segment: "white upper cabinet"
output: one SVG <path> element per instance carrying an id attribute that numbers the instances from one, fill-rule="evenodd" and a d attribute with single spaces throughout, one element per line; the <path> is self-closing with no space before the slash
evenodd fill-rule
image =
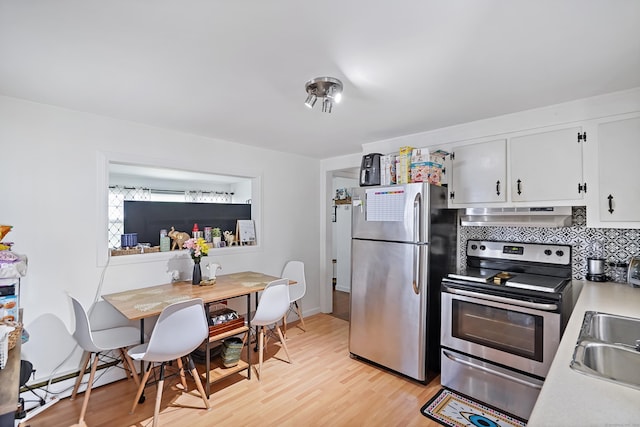
<path id="1" fill-rule="evenodd" d="M 452 172 L 449 184 L 449 206 L 506 202 L 506 139 L 497 140 L 458 147 L 453 151 L 451 163 Z"/>
<path id="2" fill-rule="evenodd" d="M 587 206 L 587 226 L 604 227 L 640 228 L 640 162 L 640 115 L 635 114 L 621 118 L 599 121 L 596 126 L 596 140 L 589 147 L 589 163 L 595 173 L 591 174 L 590 180 L 595 182 L 594 188 L 589 190 L 589 202 Z"/>
<path id="3" fill-rule="evenodd" d="M 583 204 L 584 192 L 582 148 L 585 136 L 580 126 L 516 137 L 509 139 L 510 189 L 511 202 L 543 202 L 550 205 L 560 201 L 563 205 L 572 204 Z"/>
<path id="4" fill-rule="evenodd" d="M 503 139 L 457 147 L 453 149 L 452 172 L 449 205 L 454 208 L 473 206 L 479 207 L 552 206 L 563 206 L 584 205 L 586 185 L 583 176 L 583 158 L 582 153 L 585 136 L 581 126 L 575 126 L 542 132 L 518 133 Z"/>

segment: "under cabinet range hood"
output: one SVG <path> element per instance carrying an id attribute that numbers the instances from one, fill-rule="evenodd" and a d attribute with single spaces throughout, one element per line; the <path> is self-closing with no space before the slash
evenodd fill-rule
<path id="1" fill-rule="evenodd" d="M 509 226 L 532 227 L 564 227 L 572 225 L 572 209 L 569 205 L 565 207 L 531 207 L 501 208 L 466 208 L 464 215 L 461 216 L 461 226 Z"/>

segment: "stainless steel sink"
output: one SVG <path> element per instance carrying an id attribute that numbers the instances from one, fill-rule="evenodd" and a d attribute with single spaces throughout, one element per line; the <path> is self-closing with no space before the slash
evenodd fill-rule
<path id="1" fill-rule="evenodd" d="M 585 315 L 570 367 L 580 373 L 640 390 L 640 319 L 598 312 L 588 311 Z"/>
<path id="2" fill-rule="evenodd" d="M 579 339 L 591 339 L 612 344 L 622 344 L 636 347 L 636 340 L 640 340 L 640 319 L 592 311 L 586 311 Z"/>
<path id="3" fill-rule="evenodd" d="M 584 341 L 576 347 L 571 367 L 575 370 L 588 375 L 628 386 L 633 388 L 640 389 L 640 352 L 626 347 L 611 345 L 605 343 L 589 341 Z"/>

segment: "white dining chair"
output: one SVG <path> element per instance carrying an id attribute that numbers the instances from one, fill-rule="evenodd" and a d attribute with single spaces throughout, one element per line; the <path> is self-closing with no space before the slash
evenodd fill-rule
<path id="1" fill-rule="evenodd" d="M 284 267 L 281 276 L 297 282 L 297 283 L 289 286 L 289 297 L 290 303 L 289 308 L 283 319 L 283 327 L 284 335 L 286 338 L 287 328 L 287 318 L 290 312 L 295 312 L 299 318 L 301 326 L 298 327 L 306 332 L 306 328 L 301 308 L 301 300 L 304 296 L 306 292 L 306 284 L 304 268 L 304 263 L 300 261 L 288 261 Z"/>
<path id="2" fill-rule="evenodd" d="M 207 319 L 202 299 L 198 298 L 171 304 L 164 308 L 159 316 L 150 337 L 149 342 L 129 349 L 128 353 L 132 359 L 149 362 L 135 397 L 131 411 L 133 414 L 143 392 L 153 366 L 159 364 L 159 377 L 154 411 L 153 426 L 157 426 L 164 383 L 164 369 L 167 362 L 177 360 L 181 380 L 186 392 L 186 384 L 183 371 L 182 358 L 186 357 L 190 372 L 206 407 L 209 411 L 210 406 L 194 363 L 190 354 L 208 338 L 209 334 Z"/>
<path id="3" fill-rule="evenodd" d="M 134 365 L 126 351 L 127 347 L 140 343 L 140 332 L 138 328 L 126 325 L 126 320 L 109 311 L 107 306 L 101 306 L 107 302 L 96 303 L 97 310 L 102 314 L 96 314 L 96 326 L 92 328 L 88 315 L 81 303 L 75 298 L 70 296 L 72 303 L 75 320 L 75 329 L 73 336 L 79 345 L 84 351 L 81 363 L 81 369 L 73 389 L 70 400 L 74 400 L 89 363 L 92 363 L 78 424 L 83 424 L 100 354 L 106 353 L 110 351 L 118 351 L 122 360 L 125 369 L 138 386 L 140 381 Z M 108 322 L 109 317 L 114 321 Z"/>
<path id="4" fill-rule="evenodd" d="M 289 278 L 283 278 L 268 283 L 262 293 L 255 313 L 251 321 L 251 326 L 257 326 L 259 331 L 258 336 L 259 365 L 258 372 L 258 378 L 260 381 L 264 355 L 265 341 L 265 336 L 274 329 L 277 333 L 278 337 L 285 352 L 289 363 L 292 363 L 284 337 L 278 323 L 286 313 L 290 305 L 289 296 Z"/>

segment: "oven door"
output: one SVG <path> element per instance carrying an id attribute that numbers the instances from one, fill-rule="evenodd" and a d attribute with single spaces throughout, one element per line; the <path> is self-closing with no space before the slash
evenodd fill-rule
<path id="1" fill-rule="evenodd" d="M 560 341 L 560 318 L 559 309 L 555 303 L 541 303 L 526 301 L 472 291 L 445 287 L 442 294 L 442 319 L 441 342 L 442 346 L 479 358 L 540 377 L 545 378 Z"/>

